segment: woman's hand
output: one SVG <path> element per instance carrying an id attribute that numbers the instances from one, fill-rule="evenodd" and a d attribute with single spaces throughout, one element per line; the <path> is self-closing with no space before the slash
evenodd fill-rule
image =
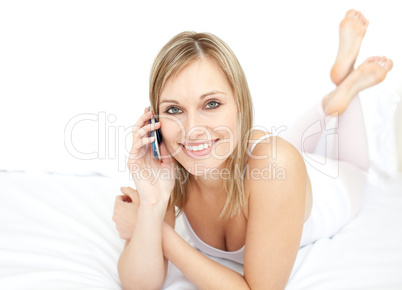
<path id="1" fill-rule="evenodd" d="M 149 123 L 149 121 L 153 115 L 146 107 L 144 113 L 133 127 L 132 133 L 133 135 L 133 143 L 129 158 L 127 165 L 133 178 L 137 190 L 140 198 L 140 203 L 145 206 L 150 205 L 161 205 L 165 207 L 169 200 L 170 195 L 175 183 L 175 177 L 176 161 L 170 155 L 164 143 L 160 144 L 161 160 L 158 160 L 154 157 L 151 144 L 154 140 L 149 137 L 149 132 L 160 128 L 162 126 L 159 122 L 154 125 Z"/>
<path id="2" fill-rule="evenodd" d="M 125 195 L 118 195 L 115 200 L 114 209 L 114 213 L 112 219 L 116 223 L 116 228 L 119 233 L 120 238 L 127 240 L 131 239 L 134 229 L 136 222 L 138 210 L 140 203 L 140 199 L 137 191 L 132 188 L 128 187 L 123 187 L 119 189 Z"/>

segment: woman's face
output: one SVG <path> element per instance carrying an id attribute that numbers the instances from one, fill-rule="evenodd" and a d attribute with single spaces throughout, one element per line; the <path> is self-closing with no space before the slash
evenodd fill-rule
<path id="1" fill-rule="evenodd" d="M 238 142 L 238 109 L 234 99 L 233 91 L 225 75 L 217 64 L 207 56 L 191 63 L 182 69 L 175 78 L 171 78 L 166 82 L 161 94 L 159 106 L 159 119 L 161 123 L 161 131 L 165 145 L 174 158 L 193 175 L 203 175 L 213 168 L 223 168 L 227 159 L 233 152 Z"/>

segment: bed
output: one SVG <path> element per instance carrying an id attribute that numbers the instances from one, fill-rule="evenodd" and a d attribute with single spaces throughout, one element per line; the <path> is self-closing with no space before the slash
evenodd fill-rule
<path id="1" fill-rule="evenodd" d="M 118 180 L 98 173 L 84 174 L 64 174 L 48 172 L 37 172 L 0 170 L 0 289 L 121 289 L 117 269 L 117 262 L 125 241 L 120 238 L 112 220 L 115 195 L 121 195 L 119 189 L 122 185 Z M 391 167 L 396 157 L 384 144 L 395 141 L 386 126 L 392 116 L 389 105 L 381 108 L 372 100 L 364 105 L 365 111 L 376 110 L 377 114 L 366 123 L 371 126 L 382 126 L 382 130 L 378 130 L 374 137 L 371 133 L 369 143 L 372 162 L 362 208 L 357 217 L 331 238 L 319 240 L 300 249 L 286 289 L 402 289 L 402 174 Z M 169 263 L 168 274 L 163 289 L 197 289 L 173 264 Z M 217 261 L 243 274 L 243 266 L 228 260 L 213 258 Z M 186 233 L 181 215 L 176 221 L 176 231 L 185 239 L 191 243 Z"/>
<path id="2" fill-rule="evenodd" d="M 1 171 L 0 176 L 1 193 L 2 199 L 0 206 L 0 289 L 121 289 L 116 265 L 125 241 L 120 239 L 112 221 L 114 199 L 119 193 L 120 184 L 113 179 L 99 175 L 89 176 L 60 175 L 48 173 L 36 174 L 23 172 Z M 402 289 L 402 174 L 396 174 L 391 176 L 372 171 L 367 188 L 363 206 L 357 217 L 332 238 L 319 240 L 300 249 L 288 284 L 287 289 Z M 169 264 L 168 276 L 163 289 L 196 289 L 173 264 Z M 213 258 L 217 261 L 241 273 L 243 269 L 242 265 L 223 259 Z M 180 216 L 177 221 L 176 230 L 189 242 Z"/>

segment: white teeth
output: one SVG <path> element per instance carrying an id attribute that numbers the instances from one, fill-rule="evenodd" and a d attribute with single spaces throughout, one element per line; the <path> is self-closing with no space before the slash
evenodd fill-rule
<path id="1" fill-rule="evenodd" d="M 211 141 L 208 143 L 201 144 L 197 146 L 186 146 L 184 147 L 188 150 L 194 151 L 194 152 L 206 149 L 211 146 L 214 142 Z"/>

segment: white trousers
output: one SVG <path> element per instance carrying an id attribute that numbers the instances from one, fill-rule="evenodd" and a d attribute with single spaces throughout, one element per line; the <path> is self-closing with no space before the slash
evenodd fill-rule
<path id="1" fill-rule="evenodd" d="M 366 182 L 369 163 L 368 150 L 366 132 L 359 96 L 356 96 L 343 114 L 339 116 L 335 114 L 326 117 L 320 101 L 315 104 L 307 112 L 285 131 L 278 134 L 297 148 L 304 158 L 312 187 L 313 206 L 310 216 L 304 225 L 300 247 L 324 238 L 330 238 L 354 218 L 360 210 Z"/>

